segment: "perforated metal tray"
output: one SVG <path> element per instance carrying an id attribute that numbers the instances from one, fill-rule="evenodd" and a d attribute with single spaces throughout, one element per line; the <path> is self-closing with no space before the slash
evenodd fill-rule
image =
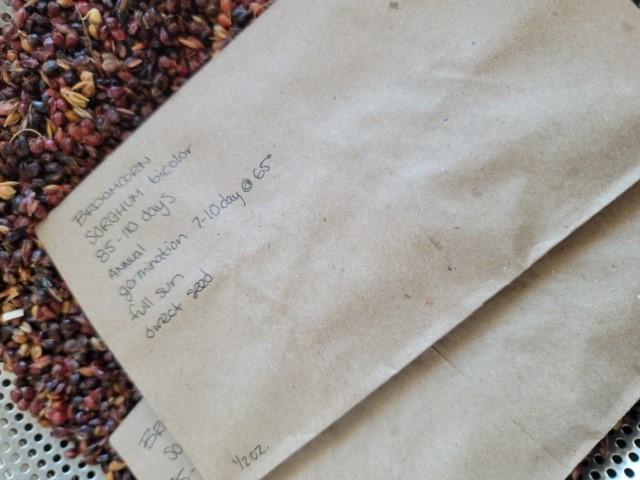
<path id="1" fill-rule="evenodd" d="M 614 479 L 619 480 L 640 479 L 640 404 L 628 413 L 616 427 L 610 431 L 594 450 L 581 464 L 570 479 L 575 480 L 605 480 Z"/>
<path id="2" fill-rule="evenodd" d="M 48 479 L 75 480 L 104 480 L 104 476 L 99 467 L 88 466 L 80 459 L 69 460 L 64 458 L 63 453 L 69 446 L 69 442 L 52 437 L 50 430 L 41 428 L 32 416 L 27 412 L 20 412 L 9 398 L 13 377 L 10 373 L 0 370 L 0 480 L 44 480 Z"/>

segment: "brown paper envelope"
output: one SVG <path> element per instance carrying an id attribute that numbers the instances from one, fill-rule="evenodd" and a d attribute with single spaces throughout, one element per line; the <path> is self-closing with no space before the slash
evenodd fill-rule
<path id="1" fill-rule="evenodd" d="M 468 383 L 466 379 L 433 350 L 430 349 L 369 398 L 275 471 L 267 478 L 282 479 L 408 480 L 438 477 L 445 480 L 476 479 L 513 480 L 515 469 L 524 464 L 533 475 L 519 479 L 562 480 L 569 470 L 557 462 L 494 405 L 494 399 Z M 170 447 L 177 443 L 167 429 L 150 448 L 144 444 L 158 419 L 144 398 L 111 436 L 111 443 L 126 461 L 138 480 L 198 480 L 202 479 L 184 450 L 176 457 Z"/>
<path id="2" fill-rule="evenodd" d="M 40 236 L 83 308 L 161 417 L 184 446 L 206 478 L 259 478 L 327 427 L 485 302 L 549 249 L 640 178 L 637 155 L 640 102 L 637 85 L 640 16 L 629 2 L 588 0 L 555 2 L 376 0 L 372 2 L 283 0 L 182 89 L 70 195 L 39 228 Z M 232 461 L 257 451 L 264 453 L 249 466 Z"/>
<path id="3" fill-rule="evenodd" d="M 419 478 L 512 480 L 556 480 L 564 478 L 640 395 L 640 331 L 637 326 L 640 309 L 640 283 L 637 277 L 637 266 L 640 261 L 640 185 L 636 186 L 558 247 L 353 410 L 268 476 L 271 480 L 343 478 L 348 479 L 415 479 Z M 184 453 L 175 459 L 163 451 L 162 444 L 175 442 L 166 431 L 156 448 L 142 448 L 139 440 L 158 418 L 144 399 L 112 435 L 112 445 L 123 455 L 139 480 L 170 479 L 167 473 L 190 472 L 194 468 Z"/>
<path id="4" fill-rule="evenodd" d="M 147 401 L 143 398 L 127 416 L 110 438 L 110 443 L 121 455 L 125 460 L 129 469 L 133 472 L 137 480 L 203 480 L 181 445 L 157 416 Z"/>
<path id="5" fill-rule="evenodd" d="M 637 267 L 640 261 L 640 184 L 604 213 L 592 220 L 575 237 L 533 267 L 529 272 L 453 332 L 437 344 L 437 350 L 455 366 L 493 392 L 499 392 L 512 417 L 547 451 L 563 459 L 566 466 L 575 466 L 604 434 L 640 397 L 640 283 Z M 501 322 L 500 318 L 520 316 L 518 323 Z"/>
<path id="6" fill-rule="evenodd" d="M 431 349 L 440 359 L 415 362 L 269 476 L 269 480 L 345 478 L 382 479 L 415 479 L 422 478 L 502 480 L 558 480 L 565 478 L 603 436 L 640 397 L 640 285 L 636 269 L 640 261 L 640 184 L 558 247 Z M 456 376 L 464 377 L 465 391 L 456 388 Z M 448 370 L 456 371 L 451 379 L 443 373 Z"/>

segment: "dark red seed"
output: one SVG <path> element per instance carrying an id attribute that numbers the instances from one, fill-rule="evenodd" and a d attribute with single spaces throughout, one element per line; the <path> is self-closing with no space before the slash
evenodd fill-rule
<path id="1" fill-rule="evenodd" d="M 56 126 L 60 127 L 61 126 L 65 123 L 65 117 L 63 113 L 58 111 L 52 115 L 52 123 Z"/>
<path id="2" fill-rule="evenodd" d="M 54 44 L 56 48 L 64 48 L 65 44 L 65 38 L 63 34 L 59 32 L 52 32 L 52 37 Z"/>
<path id="3" fill-rule="evenodd" d="M 111 29 L 110 33 L 113 38 L 118 41 L 124 42 L 126 39 L 126 35 L 124 31 L 122 29 L 118 28 L 113 28 L 115 29 Z"/>
<path id="4" fill-rule="evenodd" d="M 29 370 L 29 366 L 26 361 L 22 360 L 15 365 L 14 369 L 14 373 L 19 376 L 24 376 L 27 372 Z"/>
<path id="5" fill-rule="evenodd" d="M 14 21 L 16 25 L 21 30 L 24 26 L 28 17 L 28 15 L 27 11 L 23 8 L 20 8 L 15 12 L 14 17 Z"/>
<path id="6" fill-rule="evenodd" d="M 36 393 L 34 388 L 30 386 L 29 386 L 22 388 L 22 392 L 23 398 L 29 401 L 33 400 L 35 397 Z"/>
<path id="7" fill-rule="evenodd" d="M 97 133 L 92 133 L 94 134 L 87 135 L 83 138 L 83 142 L 85 145 L 94 146 L 100 145 L 102 142 L 102 138 L 101 134 Z"/>
<path id="8" fill-rule="evenodd" d="M 76 146 L 76 142 L 70 137 L 66 136 L 62 141 L 61 144 L 61 148 L 63 152 L 70 155 L 74 150 Z"/>
<path id="9" fill-rule="evenodd" d="M 43 41 L 43 46 L 46 52 L 51 53 L 51 54 L 55 53 L 56 47 L 53 39 L 52 36 L 46 36 Z"/>
<path id="10" fill-rule="evenodd" d="M 173 59 L 169 57 L 165 56 L 161 56 L 158 60 L 158 63 L 161 68 L 166 69 L 174 69 L 176 66 L 176 61 Z"/>
<path id="11" fill-rule="evenodd" d="M 88 410 L 95 410 L 99 408 L 99 404 L 95 399 L 93 396 L 90 395 L 84 398 L 84 407 Z"/>
<path id="12" fill-rule="evenodd" d="M 28 408 L 30 413 L 35 416 L 38 416 L 39 414 L 42 410 L 44 406 L 42 401 L 38 399 L 34 399 L 36 400 L 31 401 Z"/>
<path id="13" fill-rule="evenodd" d="M 22 393 L 19 389 L 15 388 L 12 391 L 11 389 L 10 396 L 11 400 L 15 403 L 19 402 L 23 397 Z"/>
<path id="14" fill-rule="evenodd" d="M 46 416 L 54 425 L 58 426 L 63 424 L 68 420 L 68 416 L 66 412 L 61 410 L 54 410 L 49 412 Z"/>
<path id="15" fill-rule="evenodd" d="M 93 120 L 85 118 L 80 121 L 80 127 L 83 133 L 86 134 L 92 133 L 94 129 L 94 124 Z"/>
<path id="16" fill-rule="evenodd" d="M 70 124 L 68 127 L 68 134 L 75 140 L 79 142 L 82 138 L 83 136 L 82 132 L 80 128 L 77 124 Z"/>
<path id="17" fill-rule="evenodd" d="M 125 94 L 125 89 L 122 87 L 116 86 L 112 86 L 114 87 L 109 87 L 107 91 L 108 96 L 113 99 L 117 99 L 121 97 L 121 96 Z"/>
<path id="18" fill-rule="evenodd" d="M 80 42 L 80 37 L 74 32 L 72 32 L 65 35 L 65 48 L 69 50 L 72 50 L 76 48 Z"/>
<path id="19" fill-rule="evenodd" d="M 62 129 L 58 129 L 55 133 L 53 137 L 53 138 L 57 145 L 60 145 L 64 138 L 64 133 Z"/>
<path id="20" fill-rule="evenodd" d="M 35 155 L 38 155 L 44 152 L 45 148 L 45 142 L 43 138 L 41 137 L 38 137 L 34 138 L 29 141 L 29 145 L 31 153 Z"/>
<path id="21" fill-rule="evenodd" d="M 57 426 L 52 429 L 52 435 L 56 438 L 62 438 L 66 437 L 69 433 L 69 429 L 59 426 Z"/>
<path id="22" fill-rule="evenodd" d="M 67 103 L 61 98 L 57 98 L 55 101 L 55 107 L 59 110 L 63 112 L 65 112 L 69 110 L 69 107 Z"/>
<path id="23" fill-rule="evenodd" d="M 50 1 L 47 5 L 47 13 L 50 18 L 58 17 L 61 13 L 61 9 L 59 5 L 55 2 L 54 1 Z"/>
<path id="24" fill-rule="evenodd" d="M 57 151 L 57 147 L 56 142 L 52 139 L 46 139 L 44 143 L 45 149 L 50 152 L 53 152 Z"/>

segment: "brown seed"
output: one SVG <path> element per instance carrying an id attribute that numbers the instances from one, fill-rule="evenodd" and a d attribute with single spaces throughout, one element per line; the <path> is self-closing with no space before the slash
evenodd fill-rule
<path id="1" fill-rule="evenodd" d="M 8 100 L 0 102 L 0 116 L 7 116 L 16 111 L 20 103 L 18 99 L 10 99 L 12 100 Z"/>
<path id="2" fill-rule="evenodd" d="M 16 192 L 14 188 L 10 185 L 2 184 L 0 184 L 0 199 L 7 201 L 7 200 L 11 200 L 15 196 Z"/>
<path id="3" fill-rule="evenodd" d="M 24 333 L 19 330 L 15 330 L 12 336 L 12 340 L 16 343 L 19 344 L 23 344 L 27 342 L 28 338 Z"/>
<path id="4" fill-rule="evenodd" d="M 126 59 L 124 63 L 127 68 L 131 70 L 135 69 L 143 63 L 142 59 L 138 58 L 130 57 Z"/>
<path id="5" fill-rule="evenodd" d="M 90 339 L 90 343 L 92 348 L 97 351 L 105 351 L 106 347 L 104 343 L 100 338 L 96 337 L 91 337 Z"/>
<path id="6" fill-rule="evenodd" d="M 146 44 L 143 42 L 136 42 L 131 48 L 132 52 L 141 52 L 145 50 L 146 48 Z"/>
<path id="7" fill-rule="evenodd" d="M 22 322 L 19 327 L 20 330 L 25 333 L 32 333 L 33 330 L 30 324 L 26 322 Z"/>
<path id="8" fill-rule="evenodd" d="M 35 345 L 31 347 L 31 349 L 30 353 L 32 360 L 36 360 L 42 356 L 43 352 L 42 347 L 39 345 Z"/>
<path id="9" fill-rule="evenodd" d="M 96 92 L 95 85 L 92 72 L 85 71 L 80 74 L 80 81 L 73 85 L 72 90 L 75 91 L 80 91 L 85 97 L 89 98 L 94 97 Z"/>
<path id="10" fill-rule="evenodd" d="M 229 0 L 221 0 L 220 3 L 220 8 L 223 13 L 229 16 L 230 16 L 234 7 L 233 1 Z"/>
<path id="11" fill-rule="evenodd" d="M 24 358 L 30 355 L 30 346 L 28 343 L 24 343 L 22 344 L 21 344 L 18 350 L 19 357 L 20 356 Z"/>
<path id="12" fill-rule="evenodd" d="M 123 62 L 114 55 L 115 54 L 109 53 L 104 53 L 102 56 L 102 67 L 106 73 L 111 74 L 117 72 L 120 68 Z"/>
<path id="13" fill-rule="evenodd" d="M 73 112 L 80 118 L 91 119 L 92 117 L 91 113 L 87 110 L 82 108 L 77 107 L 73 107 Z"/>
<path id="14" fill-rule="evenodd" d="M 90 367 L 82 367 L 77 370 L 79 374 L 84 376 L 87 377 L 94 377 L 95 375 L 95 371 L 94 367 L 88 366 Z"/>
<path id="15" fill-rule="evenodd" d="M 61 312 L 64 315 L 66 315 L 70 313 L 72 306 L 72 305 L 71 301 L 66 300 L 63 304 Z M 51 194 L 56 196 L 59 194 L 56 192 L 54 193 Z"/>
<path id="16" fill-rule="evenodd" d="M 60 93 L 65 101 L 73 107 L 84 108 L 88 105 L 89 100 L 90 99 L 79 93 L 74 91 L 67 87 L 60 89 Z"/>
<path id="17" fill-rule="evenodd" d="M 249 6 L 249 9 L 254 16 L 257 17 L 263 13 L 265 8 L 264 5 L 257 2 L 251 2 Z"/>
<path id="18" fill-rule="evenodd" d="M 45 368 L 50 365 L 51 365 L 52 361 L 51 357 L 46 355 L 44 355 L 39 358 L 32 363 L 31 367 L 37 369 L 41 369 Z"/>
<path id="19" fill-rule="evenodd" d="M 202 49 L 205 47 L 204 46 L 201 41 L 196 38 L 197 37 L 190 36 L 188 37 L 179 37 L 178 40 L 180 43 L 188 48 L 195 49 Z"/>
<path id="20" fill-rule="evenodd" d="M 109 464 L 108 469 L 109 471 L 113 471 L 115 472 L 120 471 L 126 468 L 126 464 L 124 462 L 116 460 L 114 460 Z"/>
<path id="21" fill-rule="evenodd" d="M 94 96 L 96 91 L 95 88 L 94 76 L 92 72 L 88 71 L 83 71 L 80 74 L 81 83 L 80 81 L 76 86 L 81 85 L 80 89 L 83 95 L 90 98 Z M 75 85 L 73 89 L 75 90 Z"/>
<path id="22" fill-rule="evenodd" d="M 80 116 L 73 110 L 69 110 L 63 114 L 65 117 L 69 122 L 74 123 L 78 122 L 80 120 Z"/>
<path id="23" fill-rule="evenodd" d="M 100 35 L 98 26 L 92 23 L 87 28 L 89 35 L 95 39 L 99 39 Z"/>
<path id="24" fill-rule="evenodd" d="M 95 85 L 93 81 L 86 81 L 82 87 L 81 89 L 81 93 L 85 96 L 89 98 L 90 98 L 94 97 L 96 92 Z"/>
<path id="25" fill-rule="evenodd" d="M 19 112 L 15 111 L 10 114 L 6 118 L 3 125 L 5 128 L 8 127 L 15 125 L 20 122 L 21 118 L 22 118 Z"/>
<path id="26" fill-rule="evenodd" d="M 86 16 L 86 17 L 91 25 L 98 26 L 102 24 L 102 15 L 99 9 L 98 9 L 94 7 L 90 9 Z"/>
<path id="27" fill-rule="evenodd" d="M 20 40 L 20 45 L 22 49 L 23 50 L 28 53 L 32 53 L 33 52 L 33 48 L 29 42 L 26 36 Z"/>
<path id="28" fill-rule="evenodd" d="M 226 29 L 219 25 L 214 26 L 214 35 L 217 40 L 224 40 L 228 38 L 229 37 L 229 33 Z"/>
<path id="29" fill-rule="evenodd" d="M 221 14 L 220 13 L 216 19 L 216 20 L 218 24 L 225 28 L 229 28 L 233 25 L 232 24 L 230 17 L 226 14 L 222 13 Z"/>

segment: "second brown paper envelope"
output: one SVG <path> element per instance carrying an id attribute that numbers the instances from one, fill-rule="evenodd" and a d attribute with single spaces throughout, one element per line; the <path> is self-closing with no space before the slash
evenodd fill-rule
<path id="1" fill-rule="evenodd" d="M 405 369 L 268 476 L 269 480 L 327 479 L 408 480 L 421 478 L 503 480 L 562 480 L 640 395 L 640 285 L 636 271 L 640 260 L 640 184 L 636 185 L 545 257 Z M 180 472 L 196 479 L 185 453 L 176 458 L 164 449 L 174 441 L 168 432 L 151 448 L 144 448 L 139 440 L 158 418 L 144 399 L 110 437 L 113 446 L 120 452 L 139 480 L 168 480 Z M 640 426 L 634 426 L 633 439 L 640 438 Z"/>
<path id="2" fill-rule="evenodd" d="M 633 47 L 640 41 L 638 13 L 628 1 L 509 2 L 505 1 L 373 1 L 365 8 L 357 1 L 283 0 L 192 80 L 66 199 L 38 229 L 42 240 L 85 311 L 151 403 L 185 447 L 206 478 L 260 478 L 328 426 L 490 298 L 548 250 L 632 184 L 640 175 L 637 154 L 640 101 L 636 91 L 640 60 Z M 248 469 L 231 461 L 251 451 L 259 443 L 266 453 Z"/>
<path id="3" fill-rule="evenodd" d="M 268 480 L 327 479 L 405 480 L 426 478 L 500 480 L 562 480 L 640 395 L 640 285 L 636 271 L 640 260 L 640 183 L 629 191 L 566 240 L 405 369 L 268 476 Z M 144 448 L 139 441 L 158 419 L 144 399 L 110 437 L 112 445 L 120 452 L 139 480 L 165 480 L 188 475 L 193 480 L 199 479 L 184 452 L 176 457 L 164 449 L 175 442 L 167 431 L 152 448 Z M 634 426 L 633 440 L 640 437 L 640 426 Z"/>

